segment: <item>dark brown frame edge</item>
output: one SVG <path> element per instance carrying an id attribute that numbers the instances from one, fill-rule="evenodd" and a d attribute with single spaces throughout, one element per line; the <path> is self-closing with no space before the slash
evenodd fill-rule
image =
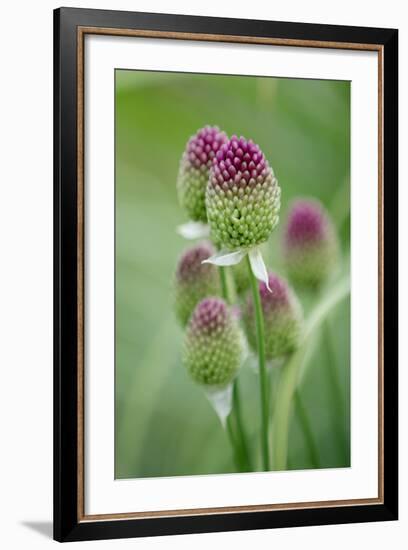
<path id="1" fill-rule="evenodd" d="M 397 110 L 398 106 L 398 33 L 395 29 L 382 29 L 185 16 L 68 8 L 60 8 L 54 12 L 54 539 L 65 541 L 237 530 L 356 522 L 380 521 L 397 519 L 398 501 L 398 413 L 397 409 L 398 359 L 398 234 L 397 184 L 398 142 Z M 82 299 L 82 289 L 78 287 L 78 268 L 83 268 L 78 245 L 78 207 L 82 200 L 77 187 L 77 170 L 83 159 L 78 157 L 78 137 L 83 129 L 77 127 L 78 95 L 77 64 L 77 43 L 78 27 L 113 29 L 118 35 L 127 30 L 154 31 L 174 33 L 217 35 L 217 40 L 230 36 L 259 38 L 316 43 L 343 43 L 347 48 L 371 45 L 381 47 L 383 55 L 383 131 L 379 149 L 383 151 L 382 163 L 383 181 L 383 238 L 379 244 L 383 250 L 383 353 L 388 365 L 383 372 L 383 494 L 379 504 L 370 503 L 349 505 L 297 507 L 271 510 L 212 513 L 197 515 L 176 515 L 148 518 L 83 520 L 78 497 L 78 425 L 83 419 L 78 418 L 77 397 L 81 382 L 78 378 L 78 336 L 84 328 L 78 325 L 77 306 Z"/>

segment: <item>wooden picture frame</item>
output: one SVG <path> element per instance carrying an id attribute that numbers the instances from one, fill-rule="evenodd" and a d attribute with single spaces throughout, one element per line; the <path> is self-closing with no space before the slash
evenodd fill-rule
<path id="1" fill-rule="evenodd" d="M 397 179 L 398 133 L 398 36 L 397 30 L 232 19 L 64 8 L 54 11 L 54 467 L 54 538 L 59 541 L 66 541 L 271 528 L 280 527 L 393 520 L 397 519 L 398 501 L 398 427 L 397 419 L 398 371 L 398 251 L 398 183 Z M 379 262 L 378 309 L 379 313 L 378 386 L 378 494 L 376 498 L 321 502 L 298 502 L 257 506 L 245 504 L 223 508 L 190 509 L 93 516 L 85 514 L 84 431 L 84 315 L 85 301 L 84 274 L 86 221 L 84 215 L 84 101 L 84 37 L 91 34 L 209 42 L 316 48 L 326 48 L 377 52 L 379 70 L 378 89 L 379 109 L 378 161 L 379 217 L 378 240 Z"/>

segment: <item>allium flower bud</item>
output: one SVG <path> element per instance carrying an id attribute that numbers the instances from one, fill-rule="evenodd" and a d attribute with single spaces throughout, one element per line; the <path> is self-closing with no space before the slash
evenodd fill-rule
<path id="1" fill-rule="evenodd" d="M 278 222 L 278 215 L 280 207 L 280 189 L 272 169 L 258 145 L 249 140 L 233 136 L 230 141 L 221 146 L 214 159 L 207 188 L 206 197 L 207 214 L 212 236 L 217 245 L 229 250 L 250 249 L 266 241 Z"/>
<path id="2" fill-rule="evenodd" d="M 326 279 L 334 267 L 338 256 L 338 242 L 336 233 L 329 215 L 320 203 L 315 200 L 302 199 L 294 202 L 289 212 L 283 238 L 283 251 L 288 275 L 295 284 L 306 287 L 317 287 Z"/>
<path id="3" fill-rule="evenodd" d="M 184 363 L 192 378 L 198 383 L 208 387 L 223 387 L 232 382 L 239 368 L 244 356 L 244 348 L 242 335 L 235 318 L 224 301 L 218 298 L 206 298 L 197 305 L 187 326 L 184 349 Z"/>
<path id="4" fill-rule="evenodd" d="M 207 223 L 207 218 L 205 200 L 205 194 L 209 176 L 209 171 L 216 153 L 220 148 L 222 144 L 226 143 L 228 139 L 225 133 L 221 131 L 218 127 L 205 126 L 189 139 L 181 159 L 177 182 L 177 188 L 179 200 L 181 205 L 186 211 L 190 219 L 195 221 Z"/>
<path id="5" fill-rule="evenodd" d="M 221 288 L 219 273 L 217 269 L 214 265 L 202 262 L 214 253 L 214 249 L 210 243 L 201 243 L 185 251 L 180 258 L 177 266 L 175 280 L 175 309 L 177 317 L 182 325 L 186 325 L 195 307 L 201 300 L 207 296 L 215 296 L 220 294 Z"/>
<path id="6" fill-rule="evenodd" d="M 265 345 L 265 356 L 267 360 L 282 358 L 295 350 L 298 346 L 301 335 L 303 316 L 300 304 L 296 296 L 285 280 L 273 273 L 268 273 L 270 292 L 264 282 L 259 282 L 259 290 L 264 319 Z M 257 352 L 257 344 L 255 311 L 252 296 L 249 296 L 244 308 L 243 319 L 249 344 L 253 350 Z"/>

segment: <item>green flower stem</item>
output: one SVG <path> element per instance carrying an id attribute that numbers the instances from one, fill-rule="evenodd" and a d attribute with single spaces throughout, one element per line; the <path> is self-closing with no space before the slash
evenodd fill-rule
<path id="1" fill-rule="evenodd" d="M 268 435 L 269 415 L 268 392 L 268 380 L 265 357 L 264 328 L 264 322 L 258 283 L 252 271 L 248 255 L 247 254 L 246 259 L 253 297 L 255 311 L 259 368 L 260 393 L 261 411 L 261 437 L 262 451 L 263 471 L 269 471 L 269 440 Z"/>
<path id="2" fill-rule="evenodd" d="M 234 380 L 233 393 L 233 409 L 235 412 L 238 434 L 240 444 L 242 452 L 244 463 L 247 471 L 252 471 L 250 454 L 248 448 L 247 443 L 247 439 L 246 434 L 242 420 L 241 404 L 239 388 L 238 379 Z"/>
<path id="3" fill-rule="evenodd" d="M 234 413 L 237 427 L 237 435 L 233 434 L 233 429 L 232 424 L 230 427 L 233 438 L 230 438 L 232 443 L 240 448 L 239 453 L 241 465 L 244 469 L 243 471 L 247 471 L 251 469 L 250 460 L 245 431 L 243 424 L 241 410 L 240 399 L 240 395 L 237 378 L 234 380 L 233 387 L 233 409 L 232 413 Z M 228 283 L 227 273 L 225 267 L 219 267 L 222 295 L 224 299 L 227 303 L 231 304 L 231 296 L 230 287 Z M 232 422 L 231 414 L 229 415 L 228 422 Z"/>
<path id="4" fill-rule="evenodd" d="M 294 397 L 295 407 L 298 418 L 300 422 L 308 451 L 313 468 L 319 468 L 320 466 L 319 454 L 317 445 L 314 436 L 306 409 L 302 401 L 299 389 L 295 391 Z"/>
<path id="5" fill-rule="evenodd" d="M 308 317 L 305 328 L 302 341 L 298 349 L 289 359 L 283 367 L 279 381 L 272 430 L 274 443 L 273 452 L 273 464 L 275 470 L 285 470 L 287 466 L 288 440 L 292 399 L 298 385 L 303 377 L 311 355 L 310 350 L 315 341 L 315 333 L 319 329 L 331 310 L 350 293 L 350 281 L 348 275 L 337 283 L 321 300 Z"/>
<path id="6" fill-rule="evenodd" d="M 332 342 L 332 337 L 330 331 L 329 321 L 327 319 L 323 326 L 323 332 L 327 353 L 327 366 L 326 370 L 328 381 L 330 388 L 333 405 L 332 409 L 333 415 L 333 422 L 337 435 L 337 440 L 340 445 L 342 453 L 346 456 L 346 446 L 344 430 L 340 421 L 344 417 L 343 396 L 338 373 L 336 360 Z"/>
<path id="7" fill-rule="evenodd" d="M 241 452 L 240 452 L 238 443 L 237 443 L 235 434 L 234 432 L 232 415 L 230 414 L 226 420 L 226 430 L 231 444 L 233 457 L 236 469 L 239 472 L 245 471 L 242 460 Z"/>

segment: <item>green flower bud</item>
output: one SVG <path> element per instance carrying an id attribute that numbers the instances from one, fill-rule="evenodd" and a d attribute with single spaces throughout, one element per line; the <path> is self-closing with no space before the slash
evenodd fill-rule
<path id="1" fill-rule="evenodd" d="M 223 387 L 232 382 L 240 366 L 244 356 L 244 347 L 243 338 L 236 319 L 224 301 L 218 298 L 206 298 L 197 305 L 187 327 L 184 346 L 184 363 L 192 378 L 198 383 L 207 387 Z"/>
<path id="2" fill-rule="evenodd" d="M 270 272 L 268 276 L 270 291 L 268 290 L 266 284 L 262 282 L 259 285 L 259 289 L 264 320 L 265 344 L 265 356 L 267 360 L 271 360 L 281 358 L 295 351 L 298 346 L 301 335 L 303 320 L 302 309 L 296 296 L 285 280 Z M 243 320 L 249 344 L 253 350 L 257 351 L 256 323 L 255 310 L 251 294 L 244 307 L 243 314 Z"/>
<path id="3" fill-rule="evenodd" d="M 182 326 L 186 325 L 195 307 L 201 300 L 207 296 L 215 296 L 221 294 L 221 289 L 219 273 L 217 269 L 214 265 L 202 262 L 210 257 L 214 252 L 212 245 L 208 243 L 201 243 L 185 251 L 182 255 L 177 266 L 174 286 L 175 292 L 175 300 L 174 304 L 177 317 Z"/>
<path id="4" fill-rule="evenodd" d="M 303 287 L 315 288 L 321 285 L 328 277 L 337 263 L 339 248 L 337 236 L 332 222 L 328 213 L 317 200 L 295 200 L 289 212 L 283 238 L 283 253 L 287 272 L 293 283 Z"/>
<path id="5" fill-rule="evenodd" d="M 185 150 L 181 159 L 177 181 L 177 188 L 179 201 L 181 205 L 186 211 L 188 216 L 191 220 L 206 223 L 207 219 L 205 200 L 205 193 L 209 177 L 209 172 L 214 156 L 221 146 L 228 139 L 225 133 L 220 131 L 218 127 L 214 127 L 206 126 L 198 131 L 188 142 Z"/>
<path id="6" fill-rule="evenodd" d="M 280 207 L 280 188 L 272 170 L 259 147 L 250 140 L 233 136 L 230 141 L 221 146 L 214 159 L 207 188 L 206 197 L 207 214 L 214 242 L 221 248 L 232 250 L 252 248 L 266 241 L 277 224 L 279 219 L 278 215 Z"/>

